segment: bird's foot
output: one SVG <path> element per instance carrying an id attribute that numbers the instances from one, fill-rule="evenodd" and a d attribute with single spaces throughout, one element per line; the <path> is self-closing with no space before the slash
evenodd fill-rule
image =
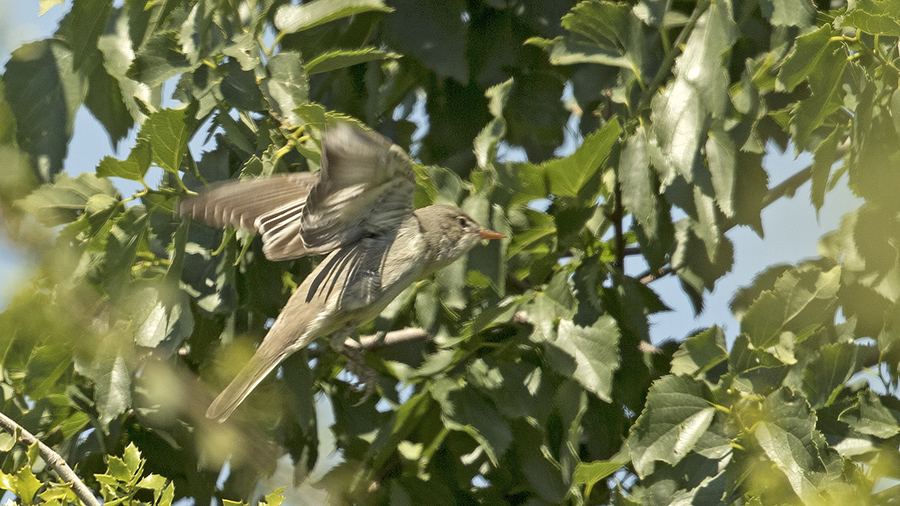
<path id="1" fill-rule="evenodd" d="M 375 392 L 377 385 L 378 373 L 370 366 L 366 362 L 364 356 L 364 351 L 360 346 L 358 342 L 348 338 L 344 334 L 336 337 L 331 341 L 331 347 L 336 351 L 344 355 L 348 360 L 346 370 L 357 377 L 357 381 L 354 386 L 357 391 L 364 391 L 363 397 L 353 406 L 358 406 L 363 404 L 370 399 Z"/>

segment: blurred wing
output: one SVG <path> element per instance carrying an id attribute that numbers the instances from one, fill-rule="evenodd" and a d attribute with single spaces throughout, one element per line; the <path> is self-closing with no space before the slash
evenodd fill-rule
<path id="1" fill-rule="evenodd" d="M 323 138 L 322 161 L 319 181 L 309 193 L 303 214 L 300 235 L 307 250 L 316 253 L 324 253 L 368 235 L 374 235 L 397 229 L 402 221 L 413 212 L 413 197 L 415 186 L 414 172 L 410 160 L 404 151 L 379 134 L 346 123 L 342 123 L 328 131 Z"/>
<path id="2" fill-rule="evenodd" d="M 262 233 L 265 256 L 272 260 L 285 260 L 311 254 L 303 246 L 299 233 L 303 210 L 309 193 L 318 180 L 318 175 L 307 173 L 295 173 L 218 184 L 202 194 L 184 199 L 178 205 L 178 215 L 187 216 L 209 225 L 221 227 L 228 225 Z"/>

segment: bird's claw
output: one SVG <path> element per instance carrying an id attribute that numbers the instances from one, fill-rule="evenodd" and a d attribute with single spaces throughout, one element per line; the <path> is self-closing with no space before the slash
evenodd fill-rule
<path id="1" fill-rule="evenodd" d="M 362 405 L 372 397 L 376 390 L 377 386 L 378 373 L 370 366 L 366 362 L 363 354 L 363 350 L 357 346 L 354 341 L 351 345 L 344 339 L 340 339 L 340 342 L 332 341 L 332 348 L 344 355 L 348 360 L 346 370 L 357 377 L 357 382 L 353 385 L 355 390 L 364 392 L 362 398 L 352 406 L 354 407 Z"/>

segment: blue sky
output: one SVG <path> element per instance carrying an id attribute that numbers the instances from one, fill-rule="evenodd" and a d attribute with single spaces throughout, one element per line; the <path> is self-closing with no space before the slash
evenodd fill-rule
<path id="1" fill-rule="evenodd" d="M 730 340 L 736 336 L 739 324 L 732 318 L 728 303 L 735 290 L 750 283 L 755 274 L 768 266 L 779 263 L 793 263 L 805 258 L 815 257 L 817 240 L 825 233 L 837 227 L 841 216 L 859 204 L 843 182 L 827 196 L 825 205 L 817 217 L 809 201 L 809 183 L 803 185 L 792 199 L 782 199 L 769 206 L 763 213 L 764 240 L 745 227 L 735 228 L 726 234 L 735 243 L 735 264 L 731 272 L 719 281 L 713 294 L 707 297 L 705 311 L 695 318 L 690 303 L 674 277 L 663 278 L 650 284 L 674 311 L 652 317 L 652 333 L 654 343 L 672 338 L 681 340 L 692 331 L 716 323 L 723 325 Z M 60 18 L 68 11 L 71 0 L 52 8 L 42 16 L 38 15 L 39 4 L 38 0 L 16 1 L 0 0 L 0 65 L 5 65 L 11 52 L 20 45 L 49 36 L 55 29 Z M 111 154 L 124 157 L 134 142 L 134 134 L 120 142 L 118 153 L 113 151 L 106 133 L 86 109 L 82 108 L 77 118 L 64 169 L 71 174 L 92 171 L 102 157 Z M 27 276 L 29 266 L 27 258 L 21 254 L 0 233 L 0 281 L 4 281 L 0 293 L 0 308 L 12 293 L 6 292 L 16 285 L 15 281 Z M 770 186 L 777 184 L 810 163 L 811 157 L 805 154 L 795 160 L 791 150 L 784 154 L 771 146 L 763 162 L 770 178 Z M 642 267 L 633 261 L 625 267 L 630 272 L 639 271 Z M 123 194 L 129 194 L 137 188 L 120 184 Z M 195 151 L 199 146 L 191 145 Z"/>

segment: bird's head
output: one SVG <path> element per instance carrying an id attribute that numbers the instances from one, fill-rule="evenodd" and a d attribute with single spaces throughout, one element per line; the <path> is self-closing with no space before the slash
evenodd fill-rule
<path id="1" fill-rule="evenodd" d="M 482 240 L 502 239 L 508 236 L 489 229 L 481 225 L 461 209 L 455 206 L 445 205 L 434 205 L 415 210 L 429 249 L 428 253 L 436 270 L 454 261 L 467 252 Z"/>

